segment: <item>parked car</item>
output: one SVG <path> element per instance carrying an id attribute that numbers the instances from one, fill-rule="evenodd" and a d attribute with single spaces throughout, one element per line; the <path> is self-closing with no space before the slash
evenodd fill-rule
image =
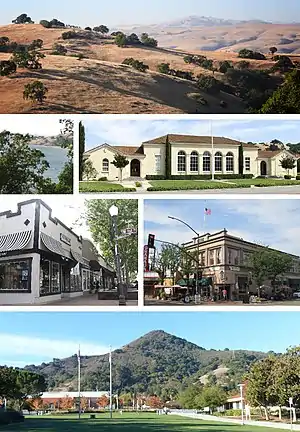
<path id="1" fill-rule="evenodd" d="M 293 294 L 293 298 L 300 299 L 300 292 L 294 292 Z"/>

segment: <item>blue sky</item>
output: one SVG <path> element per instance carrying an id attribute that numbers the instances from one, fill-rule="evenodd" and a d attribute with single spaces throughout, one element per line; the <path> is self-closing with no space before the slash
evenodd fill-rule
<path id="1" fill-rule="evenodd" d="M 292 330 L 300 327 L 300 314 L 292 312 L 181 312 L 165 312 L 161 313 L 153 312 L 113 312 L 103 313 L 29 312 L 22 313 L 10 312 L 2 312 L 0 316 L 0 365 L 7 364 L 21 367 L 27 364 L 38 364 L 50 361 L 54 358 L 62 358 L 76 353 L 80 342 L 82 355 L 102 354 L 108 352 L 110 343 L 113 348 L 118 348 L 126 344 L 152 330 L 163 330 L 186 339 L 207 349 L 247 349 L 282 352 L 288 347 L 299 343 L 299 336 Z"/>
<path id="2" fill-rule="evenodd" d="M 230 234 L 235 235 L 249 241 L 265 245 L 300 256 L 300 248 L 299 244 L 300 232 L 299 220 L 300 214 L 300 200 L 278 199 L 237 199 L 237 198 L 222 200 L 218 198 L 210 200 L 192 199 L 145 200 L 144 218 L 145 222 L 145 243 L 149 233 L 156 234 L 156 239 L 179 243 L 190 241 L 194 234 L 181 223 L 168 219 L 169 215 L 183 220 L 193 227 L 199 233 L 216 232 L 226 228 Z M 206 216 L 206 221 L 204 226 L 204 211 L 206 207 L 212 210 L 211 216 Z"/>
<path id="3" fill-rule="evenodd" d="M 95 119 L 85 120 L 84 123 L 86 130 L 86 151 L 106 142 L 111 145 L 127 145 L 138 146 L 144 141 L 171 133 L 179 133 L 195 135 L 210 135 L 210 121 L 206 120 L 178 120 L 173 118 L 166 120 L 125 120 L 105 119 L 101 120 Z M 231 120 L 216 120 L 212 121 L 214 135 L 227 137 L 248 142 L 269 142 L 275 138 L 285 142 L 300 142 L 299 130 L 300 122 L 293 120 Z"/>
<path id="4" fill-rule="evenodd" d="M 232 0 L 228 2 L 221 0 L 215 0 L 208 2 L 204 0 L 153 0 L 149 3 L 138 0 L 131 0 L 127 2 L 120 0 L 102 3 L 97 0 L 87 0 L 82 4 L 78 3 L 76 8 L 72 0 L 53 0 L 49 2 L 42 2 L 38 0 L 15 0 L 11 2 L 7 2 L 1 12 L 1 24 L 7 23 L 20 14 L 26 11 L 34 20 L 49 19 L 55 17 L 71 24 L 86 25 L 92 25 L 107 24 L 105 25 L 155 23 L 185 17 L 191 15 L 213 16 L 228 19 L 252 19 L 257 18 L 269 21 L 300 21 L 299 0 L 288 0 L 284 2 L 277 0 L 251 0 Z"/>

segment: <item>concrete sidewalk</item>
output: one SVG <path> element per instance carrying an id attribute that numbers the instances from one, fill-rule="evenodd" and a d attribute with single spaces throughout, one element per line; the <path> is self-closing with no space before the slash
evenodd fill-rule
<path id="1" fill-rule="evenodd" d="M 241 419 L 234 419 L 215 416 L 209 415 L 190 413 L 179 412 L 171 411 L 171 414 L 174 415 L 208 421 L 222 422 L 226 423 L 237 424 L 241 425 Z M 264 421 L 251 421 L 249 420 L 244 422 L 245 425 L 260 427 L 266 427 L 273 428 L 281 430 L 291 430 L 291 425 L 284 423 L 279 423 Z M 300 431 L 300 425 L 293 424 L 292 430 Z"/>

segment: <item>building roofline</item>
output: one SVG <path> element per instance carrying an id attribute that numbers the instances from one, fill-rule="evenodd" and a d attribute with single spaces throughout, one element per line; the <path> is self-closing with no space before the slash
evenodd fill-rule
<path id="1" fill-rule="evenodd" d="M 197 236 L 193 237 L 193 241 L 194 240 L 198 238 L 204 237 L 207 235 L 212 236 L 217 236 L 221 234 L 224 234 L 223 238 L 224 237 L 225 237 L 229 239 L 242 242 L 252 246 L 261 247 L 267 247 L 270 251 L 280 252 L 290 256 L 294 258 L 300 258 L 300 256 L 287 252 L 276 249 L 266 246 L 261 245 L 256 243 L 245 240 L 243 238 L 235 236 L 228 234 L 228 231 L 224 228 L 225 229 L 218 232 L 212 234 L 208 233 L 201 235 L 198 237 Z M 192 241 L 186 243 L 182 243 L 182 246 L 187 248 L 193 246 L 198 245 Z M 200 245 L 214 241 L 218 240 L 218 238 L 212 238 L 214 239 L 209 238 L 211 239 L 205 240 L 198 244 Z"/>

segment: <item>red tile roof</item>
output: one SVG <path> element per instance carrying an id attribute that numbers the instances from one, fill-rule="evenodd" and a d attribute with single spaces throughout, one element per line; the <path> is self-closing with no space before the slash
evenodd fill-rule
<path id="1" fill-rule="evenodd" d="M 168 136 L 170 143 L 192 143 L 207 144 L 211 144 L 211 136 L 199 136 L 179 134 L 171 134 L 163 136 L 147 141 L 145 141 L 144 144 L 165 144 Z M 228 138 L 215 136 L 214 139 L 214 144 L 217 145 L 227 144 L 228 145 L 238 145 L 243 144 L 244 147 L 250 148 L 256 148 L 256 145 L 240 142 L 240 141 Z"/>

